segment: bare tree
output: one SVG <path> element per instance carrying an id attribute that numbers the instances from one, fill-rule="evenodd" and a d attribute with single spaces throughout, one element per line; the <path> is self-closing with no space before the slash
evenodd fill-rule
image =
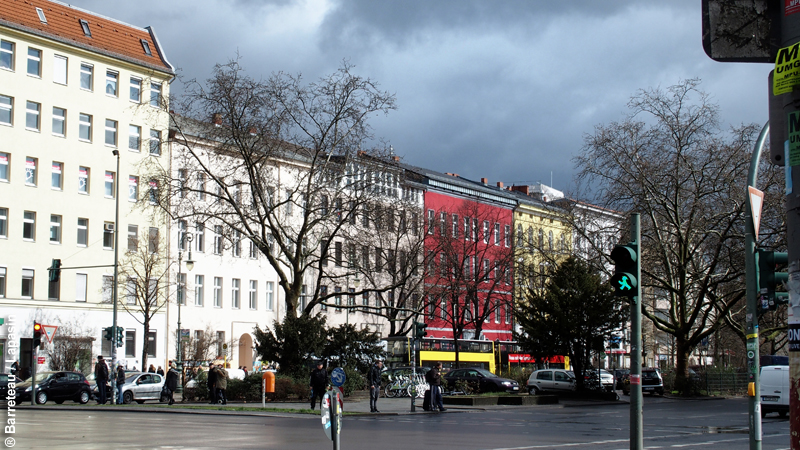
<path id="1" fill-rule="evenodd" d="M 395 96 L 379 90 L 375 82 L 352 74 L 353 67 L 345 61 L 337 72 L 316 82 L 305 84 L 301 77 L 278 73 L 263 81 L 247 77 L 237 60 L 215 67 L 213 75 L 205 84 L 189 81 L 183 101 L 172 103 L 182 115 L 174 114 L 170 135 L 175 169 L 154 179 L 151 200 L 159 203 L 175 219 L 191 219 L 223 236 L 226 247 L 236 253 L 247 240 L 269 262 L 285 295 L 286 311 L 288 315 L 310 314 L 316 305 L 333 302 L 338 293 L 333 288 L 359 276 L 365 280 L 374 274 L 362 266 L 344 264 L 344 255 L 348 248 L 374 247 L 382 231 L 373 216 L 362 221 L 359 216 L 374 213 L 377 205 L 412 215 L 420 202 L 408 196 L 402 184 L 403 173 L 389 148 L 362 149 L 372 138 L 368 118 L 395 109 Z M 401 286 L 404 280 L 380 279 L 387 284 L 363 284 L 356 294 L 387 291 Z"/>
<path id="2" fill-rule="evenodd" d="M 53 338 L 52 345 L 47 347 L 50 370 L 63 371 L 79 370 L 88 375 L 92 366 L 92 348 L 94 341 L 94 329 L 85 327 L 85 323 L 74 317 L 65 323 L 56 317 L 55 321 L 58 325 L 57 331 Z"/>
<path id="3" fill-rule="evenodd" d="M 128 240 L 128 249 L 120 263 L 119 274 L 120 281 L 124 283 L 125 288 L 120 290 L 119 304 L 138 322 L 143 325 L 142 367 L 146 369 L 149 349 L 149 336 L 152 319 L 167 305 L 169 297 L 169 267 L 164 240 L 156 228 L 152 228 L 148 233 L 143 233 L 137 240 Z"/>
<path id="4" fill-rule="evenodd" d="M 601 206 L 626 213 L 640 212 L 642 221 L 642 284 L 644 296 L 654 296 L 658 310 L 644 310 L 644 315 L 661 331 L 675 337 L 678 384 L 686 385 L 689 354 L 698 344 L 722 325 L 723 319 L 744 297 L 743 239 L 746 177 L 756 129 L 753 125 L 743 125 L 723 134 L 718 124 L 718 107 L 709 101 L 708 95 L 698 90 L 699 80 L 687 80 L 666 89 L 640 90 L 629 102 L 630 114 L 623 122 L 597 126 L 593 134 L 586 136 L 584 153 L 574 159 L 580 171 L 578 179 L 595 185 L 595 197 Z"/>

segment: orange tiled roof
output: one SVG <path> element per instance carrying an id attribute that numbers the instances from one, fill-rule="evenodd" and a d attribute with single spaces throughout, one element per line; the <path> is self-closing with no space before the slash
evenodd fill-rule
<path id="1" fill-rule="evenodd" d="M 114 57 L 162 71 L 174 73 L 173 67 L 169 64 L 152 30 L 135 27 L 64 3 L 46 0 L 0 0 L 0 24 L 102 54 Z M 80 21 L 87 21 L 92 37 L 85 36 Z M 37 6 L 43 10 L 47 23 L 41 23 L 36 10 Z M 149 45 L 152 56 L 146 54 L 140 40 L 145 40 Z"/>

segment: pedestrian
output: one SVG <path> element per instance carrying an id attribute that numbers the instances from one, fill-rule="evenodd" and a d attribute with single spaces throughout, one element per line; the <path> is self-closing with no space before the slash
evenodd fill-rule
<path id="1" fill-rule="evenodd" d="M 226 392 L 227 384 L 228 374 L 224 367 L 220 366 L 217 370 L 216 384 L 217 392 L 217 397 L 218 401 L 225 405 L 227 404 Z"/>
<path id="2" fill-rule="evenodd" d="M 11 364 L 10 368 L 10 372 L 11 374 L 16 376 L 19 370 L 19 362 L 20 361 L 16 360 Z"/>
<path id="3" fill-rule="evenodd" d="M 109 370 L 102 355 L 97 355 L 97 362 L 94 369 L 96 385 L 98 390 L 98 398 L 97 400 L 98 404 L 105 404 L 107 399 L 106 387 L 109 377 Z"/>
<path id="4" fill-rule="evenodd" d="M 311 397 L 310 401 L 312 410 L 315 409 L 316 399 L 320 398 L 320 405 L 322 408 L 322 400 L 327 384 L 328 375 L 322 360 L 318 361 L 315 369 L 311 373 L 310 379 Z"/>
<path id="5" fill-rule="evenodd" d="M 148 373 L 156 373 L 156 369 L 154 365 L 152 364 L 151 364 L 148 369 Z"/>
<path id="6" fill-rule="evenodd" d="M 367 377 L 367 382 L 370 386 L 370 412 L 377 413 L 381 413 L 377 408 L 377 402 L 379 397 L 381 385 L 381 373 L 383 365 L 381 360 L 376 360 L 375 364 L 370 367 Z"/>
<path id="7" fill-rule="evenodd" d="M 431 392 L 431 409 L 435 411 L 438 409 L 442 412 L 446 411 L 443 405 L 443 401 L 441 387 L 441 374 L 442 362 L 437 362 L 429 373 L 429 377 L 432 391 Z"/>
<path id="8" fill-rule="evenodd" d="M 166 386 L 168 390 L 169 402 L 168 404 L 170 405 L 174 404 L 174 391 L 177 389 L 179 377 L 179 373 L 175 367 L 174 362 L 170 362 L 169 368 L 166 377 Z"/>
<path id="9" fill-rule="evenodd" d="M 123 366 L 119 363 L 116 375 L 116 384 L 118 396 L 117 404 L 123 404 L 123 399 L 122 386 L 124 385 L 126 377 L 125 372 Z"/>
<path id="10" fill-rule="evenodd" d="M 160 366 L 158 366 L 158 370 L 157 368 L 156 373 L 162 376 L 165 376 L 165 373 L 162 367 Z"/>
<path id="11" fill-rule="evenodd" d="M 212 362 L 209 366 L 207 381 L 208 394 L 210 400 L 210 404 L 216 404 L 217 402 L 216 380 L 217 374 L 215 366 Z"/>

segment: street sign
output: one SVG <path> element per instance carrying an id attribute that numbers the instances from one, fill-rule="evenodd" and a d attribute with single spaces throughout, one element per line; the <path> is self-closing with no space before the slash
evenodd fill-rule
<path id="1" fill-rule="evenodd" d="M 346 380 L 346 376 L 344 370 L 340 367 L 334 369 L 331 375 L 331 381 L 332 385 L 338 387 L 343 386 Z"/>
<path id="2" fill-rule="evenodd" d="M 40 364 L 45 364 L 45 358 L 46 357 L 40 356 L 38 357 L 37 358 L 37 363 Z"/>
<path id="3" fill-rule="evenodd" d="M 332 430 L 333 424 L 331 409 L 332 409 L 332 401 L 334 402 L 341 403 L 341 399 L 338 390 L 332 390 L 324 394 L 321 407 L 321 421 L 327 438 L 333 440 Z M 341 430 L 342 423 L 341 418 L 342 412 L 342 408 L 335 408 L 337 417 L 336 423 L 337 425 L 336 433 L 339 434 Z M 331 397 L 335 397 L 333 401 Z"/>
<path id="4" fill-rule="evenodd" d="M 42 328 L 44 332 L 47 339 L 48 343 L 52 343 L 54 335 L 58 327 L 59 326 L 47 325 L 42 325 Z"/>
<path id="5" fill-rule="evenodd" d="M 749 185 L 748 190 L 750 203 L 754 228 L 754 238 L 757 242 L 758 239 L 761 215 L 764 197 L 764 193 L 754 187 L 750 186 Z"/>
<path id="6" fill-rule="evenodd" d="M 775 61 L 780 33 L 780 6 L 768 0 L 702 0 L 702 44 L 705 52 L 711 59 L 721 62 L 737 62 L 770 63 Z"/>

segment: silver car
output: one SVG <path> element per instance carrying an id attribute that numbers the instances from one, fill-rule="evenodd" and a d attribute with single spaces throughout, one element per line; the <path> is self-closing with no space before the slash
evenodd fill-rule
<path id="1" fill-rule="evenodd" d="M 576 387 L 574 376 L 572 372 L 562 369 L 547 369 L 534 371 L 530 376 L 527 383 L 528 392 L 532 395 L 537 395 L 544 392 L 575 391 Z"/>
<path id="2" fill-rule="evenodd" d="M 165 383 L 165 377 L 155 373 L 132 373 L 126 375 L 125 383 L 121 387 L 123 403 L 128 405 L 134 401 L 141 404 L 148 400 L 154 400 L 162 402 L 168 401 L 167 397 L 162 395 L 162 390 Z"/>

